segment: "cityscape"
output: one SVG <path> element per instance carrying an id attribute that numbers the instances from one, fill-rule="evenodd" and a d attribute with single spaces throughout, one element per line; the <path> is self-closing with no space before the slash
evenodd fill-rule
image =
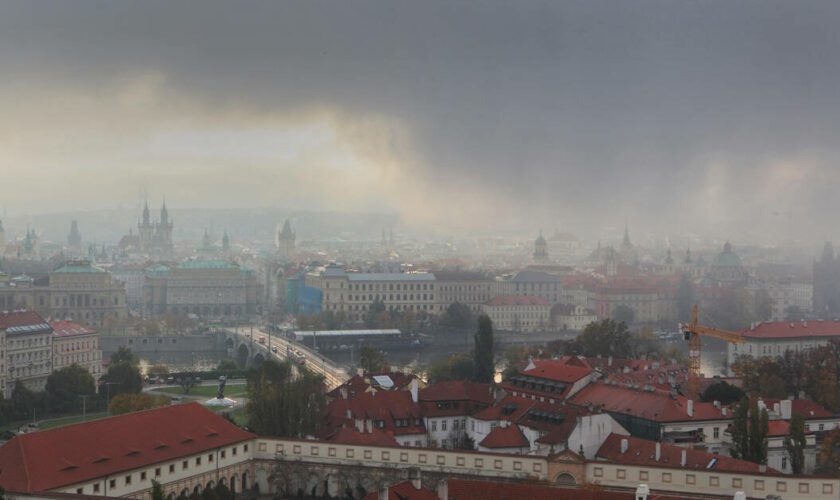
<path id="1" fill-rule="evenodd" d="M 0 500 L 123 497 L 148 500 L 312 499 L 393 500 L 840 499 L 840 247 L 837 156 L 840 4 L 780 1 L 386 2 L 375 0 L 293 2 L 73 2 L 46 4 L 13 0 L 0 3 L 0 198 Z"/>

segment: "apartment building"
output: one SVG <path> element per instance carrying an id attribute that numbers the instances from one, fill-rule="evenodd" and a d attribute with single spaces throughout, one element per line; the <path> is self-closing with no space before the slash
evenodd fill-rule
<path id="1" fill-rule="evenodd" d="M 41 391 L 45 388 L 47 379 L 52 371 L 53 357 L 52 336 L 52 327 L 37 313 L 33 311 L 18 310 L 0 312 L 0 331 L 4 332 L 4 341 L 2 345 L 5 352 L 5 363 L 6 371 L 4 394 L 6 398 L 10 397 L 16 383 L 20 382 L 33 391 Z"/>
<path id="2" fill-rule="evenodd" d="M 97 331 L 74 322 L 61 320 L 49 323 L 53 330 L 53 338 L 52 342 L 53 352 L 53 371 L 75 364 L 85 368 L 97 382 L 102 375 L 102 353 L 99 342 L 99 335 Z"/>

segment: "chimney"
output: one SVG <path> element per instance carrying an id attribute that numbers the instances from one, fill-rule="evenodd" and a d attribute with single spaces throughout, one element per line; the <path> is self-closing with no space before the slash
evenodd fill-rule
<path id="1" fill-rule="evenodd" d="M 348 391 L 346 386 L 342 386 L 340 389 L 340 394 L 342 399 L 348 399 Z"/>
<path id="2" fill-rule="evenodd" d="M 765 473 L 767 468 L 766 464 L 759 464 L 759 469 L 760 473 L 764 474 Z"/>
<path id="3" fill-rule="evenodd" d="M 722 407 L 721 410 L 722 416 L 728 416 L 728 408 L 724 407 Z"/>
<path id="4" fill-rule="evenodd" d="M 680 465 L 684 468 L 687 462 L 687 451 L 686 449 L 682 449 L 681 454 L 681 460 Z"/>
<path id="5" fill-rule="evenodd" d="M 721 408 L 721 402 L 717 400 L 714 400 L 713 402 L 713 406 L 718 409 Z"/>
<path id="6" fill-rule="evenodd" d="M 611 367 L 613 363 L 613 358 L 611 354 L 608 358 L 608 363 L 607 363 L 609 367 Z"/>
<path id="7" fill-rule="evenodd" d="M 660 442 L 656 442 L 655 447 L 655 459 L 658 463 L 661 457 L 661 444 Z"/>
<path id="8" fill-rule="evenodd" d="M 389 500 L 389 488 L 387 485 L 383 484 L 383 485 L 379 487 L 378 496 L 378 500 Z"/>
<path id="9" fill-rule="evenodd" d="M 345 413 L 347 419 L 352 419 L 352 411 L 348 408 Z"/>
<path id="10" fill-rule="evenodd" d="M 625 438 L 621 438 L 621 447 L 620 449 L 622 454 L 626 453 L 628 451 L 629 445 L 629 440 Z"/>
<path id="11" fill-rule="evenodd" d="M 444 479 L 439 481 L 437 487 L 437 495 L 439 500 L 449 500 L 448 489 L 448 480 Z"/>
<path id="12" fill-rule="evenodd" d="M 358 369 L 357 367 L 357 375 L 361 377 L 365 376 L 364 375 L 364 371 L 363 368 L 359 367 Z"/>
<path id="13" fill-rule="evenodd" d="M 791 419 L 792 415 L 792 402 L 789 398 L 780 402 L 780 408 L 781 418 L 787 420 Z"/>
<path id="14" fill-rule="evenodd" d="M 689 399 L 688 401 L 687 399 L 687 414 L 689 417 L 693 417 L 694 408 L 694 404 L 693 400 Z"/>
<path id="15" fill-rule="evenodd" d="M 416 403 L 419 401 L 419 383 L 417 378 L 413 378 L 411 382 L 410 388 L 411 396 L 413 402 Z"/>
<path id="16" fill-rule="evenodd" d="M 647 500 L 650 492 L 647 484 L 640 484 L 637 488 L 635 492 L 635 497 L 634 495 L 635 500 Z"/>

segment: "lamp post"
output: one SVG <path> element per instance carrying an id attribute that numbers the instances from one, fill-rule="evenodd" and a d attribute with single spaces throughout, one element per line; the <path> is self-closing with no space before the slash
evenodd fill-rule
<path id="1" fill-rule="evenodd" d="M 105 382 L 104 384 L 106 387 L 106 415 L 110 416 L 110 386 L 113 385 L 121 385 L 117 382 Z"/>
<path id="2" fill-rule="evenodd" d="M 78 398 L 79 396 L 82 400 L 83 406 L 83 422 L 86 421 L 86 401 L 89 396 L 90 395 L 79 395 Z"/>

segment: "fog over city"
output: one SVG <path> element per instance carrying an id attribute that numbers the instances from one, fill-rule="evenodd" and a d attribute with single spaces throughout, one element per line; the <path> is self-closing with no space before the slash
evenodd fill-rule
<path id="1" fill-rule="evenodd" d="M 407 228 L 462 234 L 558 227 L 595 237 L 604 228 L 624 226 L 683 239 L 688 234 L 771 242 L 795 240 L 814 245 L 839 233 L 835 221 L 840 202 L 832 193 L 840 178 L 837 164 L 840 76 L 837 2 L 586 1 L 574 2 L 523 2 L 512 9 L 508 2 L 214 2 L 3 2 L 0 6 L 0 173 L 6 186 L 0 204 L 7 218 L 59 212 L 129 208 L 137 215 L 145 192 L 157 203 L 165 196 L 172 208 L 263 208 L 396 214 Z"/>

